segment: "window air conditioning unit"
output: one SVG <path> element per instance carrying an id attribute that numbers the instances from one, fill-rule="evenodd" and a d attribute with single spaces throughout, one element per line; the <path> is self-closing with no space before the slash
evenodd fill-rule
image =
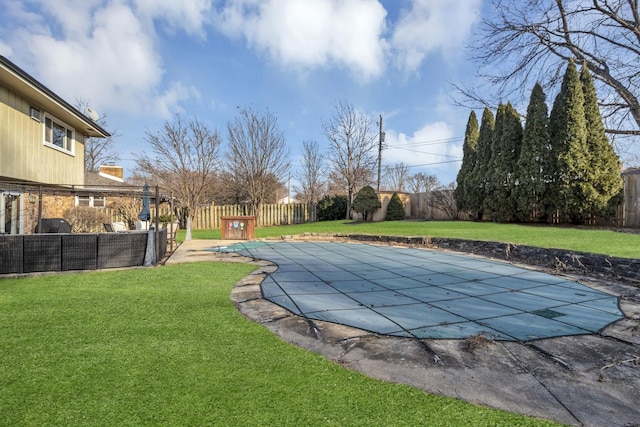
<path id="1" fill-rule="evenodd" d="M 30 107 L 30 116 L 31 118 L 40 122 L 41 120 L 41 111 L 33 107 Z"/>

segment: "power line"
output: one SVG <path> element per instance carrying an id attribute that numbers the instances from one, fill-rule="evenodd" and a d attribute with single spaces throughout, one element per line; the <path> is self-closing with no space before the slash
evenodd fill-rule
<path id="1" fill-rule="evenodd" d="M 434 162 L 416 165 L 410 165 L 407 167 L 419 167 L 436 165 L 443 164 L 460 162 L 463 160 L 461 159 L 457 159 L 455 160 L 450 160 L 438 162 Z"/>
<path id="2" fill-rule="evenodd" d="M 436 153 L 426 152 L 409 148 L 400 147 L 396 147 L 396 149 L 399 149 L 414 152 L 422 154 L 432 155 L 434 156 L 447 157 L 456 158 L 457 156 Z"/>
<path id="3" fill-rule="evenodd" d="M 435 145 L 444 144 L 452 142 L 463 141 L 465 137 L 454 137 L 450 138 L 441 139 L 433 140 L 429 140 L 412 142 L 407 144 L 404 144 L 404 146 L 412 146 L 410 147 L 416 146 Z M 395 148 L 402 148 L 400 147 L 392 146 Z"/>
<path id="4" fill-rule="evenodd" d="M 450 160 L 438 162 L 424 163 L 426 164 L 411 165 L 393 166 L 389 166 L 386 168 L 391 169 L 397 169 L 401 167 L 411 168 L 429 166 L 444 164 L 460 162 L 463 160 L 461 159 L 458 159 L 454 160 Z"/>

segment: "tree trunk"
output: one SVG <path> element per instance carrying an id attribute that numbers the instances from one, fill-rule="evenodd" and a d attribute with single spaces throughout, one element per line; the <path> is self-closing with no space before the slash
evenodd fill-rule
<path id="1" fill-rule="evenodd" d="M 192 228 L 191 215 L 189 214 L 187 215 L 186 224 L 186 232 L 185 241 L 193 240 L 192 239 Z"/>

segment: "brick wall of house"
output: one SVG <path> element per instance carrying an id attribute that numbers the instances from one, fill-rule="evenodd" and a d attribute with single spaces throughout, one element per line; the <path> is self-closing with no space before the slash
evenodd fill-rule
<path id="1" fill-rule="evenodd" d="M 43 218 L 64 218 L 64 212 L 68 209 L 74 207 L 75 203 L 75 197 L 70 195 L 43 195 L 43 212 L 42 214 Z"/>
<path id="2" fill-rule="evenodd" d="M 23 194 L 22 199 L 23 206 L 24 234 L 30 234 L 34 232 L 37 224 L 38 216 L 38 206 L 39 206 L 37 194 Z"/>

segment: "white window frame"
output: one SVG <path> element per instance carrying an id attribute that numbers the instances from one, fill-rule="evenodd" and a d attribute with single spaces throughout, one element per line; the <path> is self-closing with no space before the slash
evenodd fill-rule
<path id="1" fill-rule="evenodd" d="M 45 112 L 43 122 L 43 144 L 48 147 L 52 148 L 70 155 L 75 156 L 75 149 L 76 133 L 75 129 L 60 120 Z M 53 130 L 57 124 L 58 130 L 63 129 L 62 146 L 57 145 L 53 143 Z M 51 123 L 51 129 L 47 126 L 50 121 Z M 51 139 L 51 141 L 47 141 L 47 137 Z M 51 131 L 51 135 L 47 133 Z"/>
<path id="2" fill-rule="evenodd" d="M 80 196 L 76 195 L 75 198 L 75 205 L 76 207 L 81 206 L 86 206 L 94 208 L 102 208 L 106 207 L 106 197 L 86 196 Z M 80 203 L 80 199 L 81 197 L 87 199 L 88 197 L 88 205 L 86 204 L 81 205 Z M 96 201 L 97 203 L 98 206 L 96 206 Z"/>

